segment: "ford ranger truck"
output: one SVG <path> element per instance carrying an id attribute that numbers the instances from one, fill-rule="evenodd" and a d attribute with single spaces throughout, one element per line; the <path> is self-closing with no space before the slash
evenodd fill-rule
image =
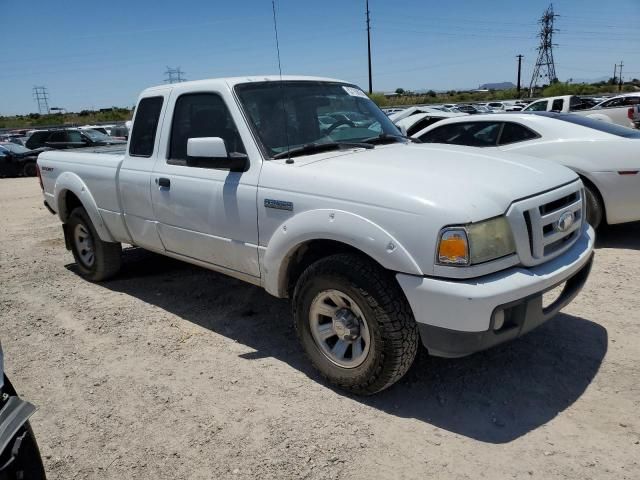
<path id="1" fill-rule="evenodd" d="M 332 383 L 358 394 L 373 394 L 391 385 L 404 375 L 413 362 L 420 341 L 433 356 L 461 357 L 521 336 L 554 316 L 577 295 L 587 279 L 592 263 L 594 232 L 585 221 L 584 187 L 574 172 L 562 166 L 512 154 L 486 153 L 466 147 L 411 144 L 358 86 L 337 80 L 300 76 L 274 77 L 267 76 L 203 80 L 149 88 L 140 94 L 128 145 L 76 151 L 47 151 L 37 160 L 47 208 L 60 217 L 67 246 L 72 252 L 80 275 L 94 283 L 113 277 L 121 267 L 121 244 L 129 244 L 223 273 L 261 287 L 274 296 L 290 298 L 299 340 L 314 366 Z M 562 285 L 562 292 L 553 302 L 543 302 L 544 293 Z"/>

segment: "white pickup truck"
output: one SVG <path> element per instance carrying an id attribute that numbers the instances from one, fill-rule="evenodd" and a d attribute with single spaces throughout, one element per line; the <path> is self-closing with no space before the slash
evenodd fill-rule
<path id="1" fill-rule="evenodd" d="M 547 111 L 553 112 L 572 113 L 632 128 L 637 128 L 640 123 L 640 94 L 628 94 L 612 98 L 604 101 L 594 106 L 593 103 L 586 103 L 586 100 L 574 95 L 569 95 L 544 98 L 533 102 L 523 109 L 524 112 Z"/>
<path id="2" fill-rule="evenodd" d="M 549 319 L 574 298 L 587 279 L 592 261 L 594 231 L 584 220 L 584 188 L 576 174 L 564 167 L 536 159 L 493 152 L 489 155 L 467 147 L 418 145 L 401 136 L 385 114 L 356 86 L 336 80 L 308 77 L 259 77 L 204 80 L 149 88 L 140 95 L 126 152 L 50 151 L 40 155 L 38 162 L 46 207 L 61 218 L 67 247 L 73 252 L 81 276 L 95 282 L 114 276 L 121 266 L 121 244 L 129 244 L 221 272 L 260 286 L 274 296 L 291 298 L 298 336 L 313 365 L 331 382 L 356 393 L 372 394 L 398 381 L 412 364 L 420 340 L 433 355 L 455 357 L 466 355 L 517 337 Z M 564 284 L 561 295 L 542 304 L 544 292 Z M 344 112 L 357 112 L 357 126 Z M 327 117 L 337 118 L 327 127 Z"/>

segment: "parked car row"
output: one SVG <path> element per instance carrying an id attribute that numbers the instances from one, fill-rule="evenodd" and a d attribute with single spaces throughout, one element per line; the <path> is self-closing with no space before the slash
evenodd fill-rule
<path id="1" fill-rule="evenodd" d="M 524 111 L 535 112 L 545 111 L 550 112 L 560 112 L 567 113 L 569 112 L 628 127 L 636 128 L 640 128 L 640 92 L 636 93 L 630 93 L 607 99 L 599 103 L 595 104 L 593 100 L 588 98 L 571 95 L 545 98 L 535 101 L 525 108 Z"/>

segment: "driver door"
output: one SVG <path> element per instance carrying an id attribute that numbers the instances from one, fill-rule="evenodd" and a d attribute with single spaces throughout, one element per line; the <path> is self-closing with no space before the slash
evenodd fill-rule
<path id="1" fill-rule="evenodd" d="M 170 135 L 163 140 L 167 146 L 166 155 L 156 161 L 152 177 L 152 201 L 160 237 L 165 248 L 169 252 L 256 277 L 260 276 L 258 264 L 257 193 L 257 174 L 261 165 L 257 159 L 249 160 L 249 169 L 243 172 L 233 172 L 226 168 L 219 168 L 215 162 L 193 161 L 187 154 L 187 143 L 189 138 L 218 137 L 223 138 L 227 150 L 230 154 L 247 152 L 223 96 L 215 92 L 181 93 L 172 92 L 168 115 L 172 115 Z"/>

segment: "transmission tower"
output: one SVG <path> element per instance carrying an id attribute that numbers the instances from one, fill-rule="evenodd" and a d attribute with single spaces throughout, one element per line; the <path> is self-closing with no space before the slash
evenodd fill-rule
<path id="1" fill-rule="evenodd" d="M 48 114 L 49 112 L 48 97 L 48 93 L 46 87 L 42 86 L 33 86 L 33 96 L 36 101 L 38 105 L 38 110 L 40 114 Z"/>
<path id="2" fill-rule="evenodd" d="M 534 88 L 537 84 L 538 79 L 543 78 L 547 78 L 549 84 L 554 83 L 557 79 L 553 55 L 553 34 L 557 31 L 554 27 L 554 19 L 559 16 L 555 14 L 551 3 L 538 22 L 541 26 L 539 35 L 540 41 L 540 45 L 537 49 L 538 55 L 531 80 L 528 94 L 532 97 Z"/>
<path id="3" fill-rule="evenodd" d="M 165 82 L 170 84 L 183 82 L 187 80 L 183 77 L 184 73 L 179 67 L 175 68 L 167 67 L 165 73 L 166 79 L 165 77 Z"/>

